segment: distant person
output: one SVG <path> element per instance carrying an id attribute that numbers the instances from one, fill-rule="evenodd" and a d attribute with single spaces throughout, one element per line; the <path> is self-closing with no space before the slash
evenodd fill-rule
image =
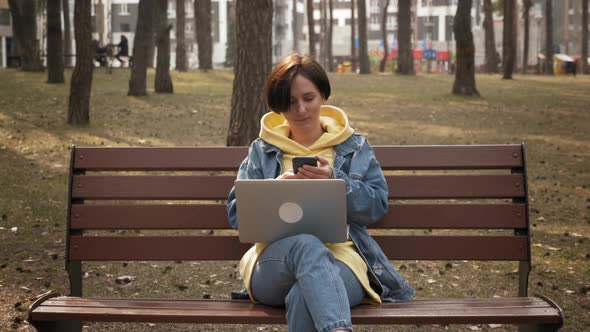
<path id="1" fill-rule="evenodd" d="M 100 65 L 101 66 L 106 66 L 107 64 L 107 48 L 100 45 L 99 41 L 95 39 L 94 41 L 93 39 L 93 44 L 95 52 L 94 58 Z"/>
<path id="2" fill-rule="evenodd" d="M 126 57 L 130 56 L 128 54 L 128 42 L 127 38 L 123 35 L 121 35 L 121 37 L 120 41 L 116 46 L 118 47 L 118 51 L 115 57 L 121 64 L 123 66 L 125 65 L 125 61 L 121 59 L 122 56 Z"/>

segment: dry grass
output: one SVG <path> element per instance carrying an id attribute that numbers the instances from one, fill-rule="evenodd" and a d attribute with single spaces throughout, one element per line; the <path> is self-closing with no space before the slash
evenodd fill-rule
<path id="1" fill-rule="evenodd" d="M 517 77 L 512 81 L 502 81 L 499 76 L 477 76 L 481 98 L 465 99 L 449 95 L 453 78 L 446 76 L 399 77 L 388 75 L 359 76 L 334 74 L 332 103 L 348 111 L 355 130 L 367 135 L 372 144 L 448 144 L 527 143 L 533 241 L 533 271 L 530 278 L 530 292 L 544 294 L 554 299 L 566 311 L 566 331 L 586 331 L 590 325 L 590 240 L 590 152 L 589 77 Z M 67 278 L 63 268 L 67 169 L 70 145 L 223 145 L 229 118 L 232 75 L 227 72 L 173 74 L 176 94 L 172 95 L 154 95 L 139 99 L 126 96 L 128 71 L 116 70 L 111 76 L 100 70 L 95 71 L 90 128 L 70 128 L 65 123 L 69 85 L 45 85 L 46 76 L 0 69 L 0 326 L 0 330 L 32 330 L 23 321 L 26 309 L 35 295 L 50 290 L 67 293 Z M 209 263 L 138 262 L 134 263 L 86 263 L 86 293 L 115 296 L 164 296 L 200 298 L 205 292 L 215 298 L 227 298 L 229 291 L 239 287 L 233 262 Z M 396 262 L 418 291 L 418 296 L 502 296 L 516 294 L 516 263 L 459 262 L 449 267 L 445 262 Z M 130 324 L 91 324 L 88 331 L 110 330 L 235 331 L 252 330 L 252 326 L 238 327 Z M 127 285 L 115 284 L 115 277 L 132 274 L 137 280 Z M 408 326 L 402 330 L 437 330 L 442 328 Z M 471 330 L 467 327 L 452 326 L 449 330 Z M 286 330 L 272 325 L 265 330 Z M 388 329 L 361 327 L 363 331 Z M 495 330 L 514 330 L 503 325 Z M 489 325 L 478 327 L 490 331 Z"/>

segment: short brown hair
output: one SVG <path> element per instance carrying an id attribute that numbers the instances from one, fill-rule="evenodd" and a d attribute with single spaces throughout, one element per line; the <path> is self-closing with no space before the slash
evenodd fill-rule
<path id="1" fill-rule="evenodd" d="M 318 89 L 322 97 L 326 100 L 329 98 L 331 90 L 329 80 L 326 73 L 319 63 L 308 55 L 301 55 L 295 52 L 285 57 L 274 67 L 267 80 L 265 88 L 265 97 L 268 107 L 275 112 L 279 113 L 288 111 L 290 104 L 290 93 L 292 83 L 296 75 L 300 74 L 311 81 Z"/>

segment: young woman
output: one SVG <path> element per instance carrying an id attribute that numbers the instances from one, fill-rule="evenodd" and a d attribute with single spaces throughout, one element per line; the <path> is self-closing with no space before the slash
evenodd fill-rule
<path id="1" fill-rule="evenodd" d="M 238 179 L 323 179 L 336 178 L 345 180 L 347 191 L 347 214 L 350 238 L 346 243 L 325 244 L 312 235 L 303 234 L 289 237 L 269 244 L 257 243 L 241 259 L 239 270 L 251 300 L 273 306 L 286 306 L 289 331 L 352 331 L 350 307 L 363 303 L 379 304 L 383 301 L 401 301 L 412 297 L 414 291 L 392 265 L 378 245 L 367 232 L 367 225 L 375 222 L 386 213 L 388 205 L 388 187 L 379 164 L 370 145 L 362 135 L 356 134 L 349 124 L 346 114 L 337 107 L 325 105 L 331 93 L 328 77 L 319 64 L 309 57 L 293 53 L 283 59 L 272 71 L 268 79 L 265 91 L 266 102 L 272 111 L 262 117 L 260 137 L 251 144 L 247 158 L 240 164 Z M 292 170 L 292 158 L 299 156 L 317 156 L 318 167 L 304 165 L 295 175 Z M 227 203 L 228 215 L 232 227 L 237 228 L 235 192 L 231 189 Z"/>

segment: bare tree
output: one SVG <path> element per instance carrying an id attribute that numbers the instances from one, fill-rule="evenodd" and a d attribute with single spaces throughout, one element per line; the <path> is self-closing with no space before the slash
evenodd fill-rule
<path id="1" fill-rule="evenodd" d="M 306 5 L 307 3 L 306 9 L 308 25 L 309 45 L 309 54 L 312 58 L 316 59 L 316 43 L 315 24 L 313 16 L 313 0 L 307 0 Z"/>
<path id="2" fill-rule="evenodd" d="M 16 44 L 16 48 L 20 57 L 22 71 L 43 71 L 43 67 L 41 62 L 40 55 L 39 44 L 37 38 L 36 2 L 37 0 L 8 0 L 12 19 L 13 34 Z"/>
<path id="3" fill-rule="evenodd" d="M 64 65 L 68 67 L 72 65 L 72 54 L 73 56 L 72 50 L 70 18 L 69 12 L 70 10 L 69 4 L 69 0 L 62 0 L 63 22 L 64 29 L 63 32 L 64 43 L 63 48 L 63 52 L 65 56 L 64 61 Z"/>
<path id="4" fill-rule="evenodd" d="M 157 39 L 157 61 L 155 81 L 155 93 L 173 93 L 173 85 L 170 73 L 170 30 L 172 29 L 172 25 L 168 23 L 167 17 L 168 5 L 168 0 L 156 0 L 156 9 L 154 19 L 158 38 Z"/>
<path id="5" fill-rule="evenodd" d="M 582 60 L 582 74 L 590 74 L 590 69 L 588 63 L 588 55 L 589 57 L 588 50 L 588 6 L 589 0 L 582 0 L 582 48 L 581 52 Z"/>
<path id="6" fill-rule="evenodd" d="M 47 1 L 47 55 L 48 83 L 64 83 L 64 65 L 63 48 L 61 24 L 61 8 L 59 0 Z"/>
<path id="7" fill-rule="evenodd" d="M 516 60 L 516 32 L 517 34 L 516 25 L 516 0 L 504 0 L 503 36 L 502 65 L 503 63 L 503 79 L 512 79 L 512 77 Z"/>
<path id="8" fill-rule="evenodd" d="M 133 60 L 131 63 L 131 76 L 129 82 L 129 88 L 128 95 L 133 96 L 143 96 L 147 95 L 146 83 L 149 52 L 149 46 L 153 38 L 153 28 L 154 0 L 140 0 L 138 10 L 138 15 L 135 33 L 133 49 Z"/>
<path id="9" fill-rule="evenodd" d="M 213 46 L 212 41 L 212 32 L 211 9 L 211 0 L 195 0 L 194 5 L 196 37 L 198 48 L 199 69 L 206 71 L 212 68 L 212 50 Z"/>
<path id="10" fill-rule="evenodd" d="M 351 60 L 351 67 L 353 71 L 355 70 L 356 66 L 356 54 L 355 39 L 356 35 L 355 22 L 356 21 L 355 16 L 355 0 L 351 0 L 351 48 L 350 52 Z"/>
<path id="11" fill-rule="evenodd" d="M 366 0 L 357 0 L 358 20 L 358 29 L 359 51 L 359 74 L 370 74 L 370 63 L 368 51 L 367 21 L 366 4 Z"/>
<path id="12" fill-rule="evenodd" d="M 491 73 L 499 73 L 499 65 L 500 59 L 499 59 L 495 44 L 495 38 L 493 17 L 493 13 L 494 9 L 493 7 L 492 0 L 484 0 L 484 18 L 483 25 L 485 33 L 485 50 L 486 68 L 486 72 Z"/>
<path id="13" fill-rule="evenodd" d="M 553 66 L 554 47 L 553 44 L 553 19 L 552 0 L 546 0 L 545 10 L 546 28 L 546 50 L 545 73 L 547 75 L 554 75 Z"/>
<path id="14" fill-rule="evenodd" d="M 404 75 L 414 75 L 412 46 L 411 43 L 411 35 L 412 31 L 411 26 L 411 1 L 398 1 L 398 57 L 398 64 L 397 73 Z"/>
<path id="15" fill-rule="evenodd" d="M 186 49 L 185 26 L 185 0 L 176 0 L 176 65 L 176 70 L 184 72 L 187 71 L 188 66 L 187 59 Z"/>
<path id="16" fill-rule="evenodd" d="M 383 58 L 381 59 L 380 64 L 379 71 L 384 73 L 386 65 L 388 56 L 389 48 L 387 40 L 387 13 L 390 0 L 381 0 L 382 8 L 381 30 L 384 50 Z"/>
<path id="17" fill-rule="evenodd" d="M 236 37 L 237 55 L 234 70 L 235 75 L 233 85 L 230 120 L 227 139 L 227 146 L 247 145 L 256 138 L 259 132 L 260 119 L 268 110 L 263 98 L 263 93 L 265 81 L 271 70 L 272 58 L 272 23 L 273 11 L 272 0 L 261 0 L 255 1 L 237 0 L 235 4 L 236 8 Z"/>
<path id="18" fill-rule="evenodd" d="M 455 74 L 455 79 L 452 92 L 453 94 L 469 96 L 479 96 L 476 86 L 475 77 L 475 68 L 474 64 L 475 50 L 471 28 L 471 18 L 472 0 L 459 0 L 453 26 L 453 30 L 456 40 L 457 68 Z"/>
<path id="19" fill-rule="evenodd" d="M 227 39 L 225 59 L 225 67 L 232 67 L 235 63 L 235 56 L 236 58 L 235 51 L 236 40 L 235 15 L 235 2 L 227 2 L 228 9 L 227 32 Z"/>
<path id="20" fill-rule="evenodd" d="M 90 98 L 94 65 L 93 61 L 94 51 L 92 40 L 91 9 L 91 0 L 77 0 L 74 6 L 74 30 L 76 50 L 76 63 L 72 75 L 70 89 L 69 104 L 67 121 L 69 125 L 80 126 L 85 126 L 89 124 L 90 120 L 89 116 Z"/>
<path id="21" fill-rule="evenodd" d="M 293 51 L 298 51 L 298 36 L 299 26 L 298 17 L 297 6 L 298 0 L 292 0 L 292 29 L 293 43 L 292 47 Z"/>
<path id="22" fill-rule="evenodd" d="M 328 0 L 328 23 L 326 52 L 327 60 L 327 68 L 329 72 L 334 72 L 333 49 L 333 0 Z"/>
<path id="23" fill-rule="evenodd" d="M 532 0 L 523 0 L 523 17 L 524 21 L 523 54 L 523 62 L 522 67 L 523 65 L 522 73 L 527 75 L 529 48 L 530 23 L 530 9 L 532 5 Z"/>

